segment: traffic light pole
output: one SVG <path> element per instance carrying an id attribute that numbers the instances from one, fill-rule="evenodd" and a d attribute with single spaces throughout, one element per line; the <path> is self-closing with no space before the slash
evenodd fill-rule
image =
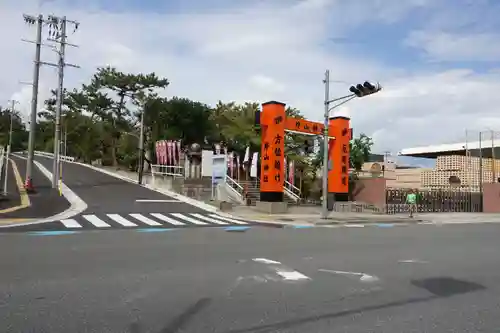
<path id="1" fill-rule="evenodd" d="M 330 102 L 329 91 L 329 70 L 326 70 L 325 74 L 324 83 L 325 87 L 324 112 L 324 124 L 323 143 L 324 147 L 323 152 L 323 164 L 322 187 L 322 206 L 321 219 L 327 219 L 328 215 L 328 183 L 329 155 L 328 157 L 329 137 L 328 129 L 329 123 L 329 106 Z"/>
<path id="2" fill-rule="evenodd" d="M 364 97 L 379 92 L 382 88 L 378 82 L 375 86 L 367 81 L 362 84 L 359 84 L 355 86 L 351 86 L 349 90 L 352 94 L 330 100 L 329 91 L 330 74 L 329 70 L 325 70 L 324 86 L 325 90 L 324 95 L 324 122 L 323 143 L 324 147 L 323 152 L 322 197 L 322 204 L 321 219 L 328 219 L 328 170 L 336 166 L 330 165 L 329 160 L 329 135 L 328 131 L 329 123 L 329 114 L 331 110 L 344 104 L 357 97 Z M 330 108 L 330 104 L 336 102 L 340 102 L 335 105 Z M 335 200 L 333 196 L 331 200 Z"/>

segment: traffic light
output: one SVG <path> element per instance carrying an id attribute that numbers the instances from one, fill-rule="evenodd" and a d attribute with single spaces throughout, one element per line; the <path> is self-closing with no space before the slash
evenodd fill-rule
<path id="1" fill-rule="evenodd" d="M 260 121 L 261 112 L 258 110 L 259 111 L 255 111 L 254 128 L 257 133 L 261 132 L 260 131 L 261 126 Z"/>
<path id="2" fill-rule="evenodd" d="M 367 81 L 366 81 L 362 84 L 358 84 L 355 86 L 351 86 L 349 90 L 358 97 L 362 97 L 373 94 L 379 92 L 382 88 L 380 84 L 379 83 L 373 84 Z"/>
<path id="3" fill-rule="evenodd" d="M 305 140 L 304 145 L 304 151 L 306 154 L 310 154 L 314 153 L 314 141 L 312 140 Z"/>

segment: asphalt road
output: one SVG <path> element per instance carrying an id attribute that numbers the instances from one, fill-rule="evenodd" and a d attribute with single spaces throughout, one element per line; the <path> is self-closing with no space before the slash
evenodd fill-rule
<path id="1" fill-rule="evenodd" d="M 31 204 L 30 207 L 24 208 L 13 212 L 5 213 L 0 215 L 1 218 L 47 218 L 62 212 L 70 207 L 70 203 L 63 197 L 59 193 L 57 189 L 53 189 L 50 180 L 35 166 L 32 173 L 33 183 L 37 192 L 29 195 Z M 27 160 L 11 155 L 12 160 L 15 162 L 23 182 L 23 184 L 25 180 Z M 12 195 L 18 198 L 11 203 L 12 207 L 16 201 L 19 201 L 20 194 L 15 181 L 13 171 L 9 175 L 9 189 L 12 189 Z"/>
<path id="2" fill-rule="evenodd" d="M 63 182 L 81 198 L 88 205 L 88 209 L 84 212 L 85 214 L 114 213 L 137 213 L 162 212 L 195 213 L 204 212 L 203 210 L 188 204 L 180 202 L 142 203 L 135 200 L 173 200 L 175 199 L 130 182 L 124 181 L 87 167 L 72 163 L 63 163 L 62 171 L 63 175 Z M 52 159 L 41 157 L 36 157 L 36 160 L 43 164 L 47 169 L 52 170 Z"/>
<path id="3" fill-rule="evenodd" d="M 377 332 L 390 333 L 413 332 L 496 332 L 500 326 L 500 225 L 489 225 L 419 226 L 384 228 L 335 229 L 319 228 L 298 230 L 286 229 L 252 228 L 246 232 L 230 233 L 219 229 L 205 228 L 155 233 L 142 233 L 131 231 L 91 232 L 60 236 L 36 236 L 28 234 L 0 234 L 0 332 L 132 332 L 136 333 L 211 332 L 230 333 L 263 332 Z"/>

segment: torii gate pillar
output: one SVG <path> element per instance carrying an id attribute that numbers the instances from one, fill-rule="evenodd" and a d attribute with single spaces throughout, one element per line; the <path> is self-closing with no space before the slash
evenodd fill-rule
<path id="1" fill-rule="evenodd" d="M 285 108 L 286 104 L 274 101 L 270 101 L 262 104 L 262 110 L 260 122 L 261 124 L 261 162 L 260 201 L 267 202 L 283 202 L 284 198 L 283 190 L 285 177 L 284 152 L 285 117 Z"/>
<path id="2" fill-rule="evenodd" d="M 348 201 L 349 185 L 349 165 L 350 147 L 349 143 L 352 138 L 352 130 L 350 127 L 350 118 L 341 116 L 338 116 L 329 118 L 329 132 L 335 139 L 329 141 L 329 154 L 328 187 L 328 201 L 330 205 L 333 210 L 333 202 L 338 201 Z"/>

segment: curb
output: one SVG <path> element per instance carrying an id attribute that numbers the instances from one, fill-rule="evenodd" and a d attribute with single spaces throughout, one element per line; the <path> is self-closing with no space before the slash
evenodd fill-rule
<path id="1" fill-rule="evenodd" d="M 322 226 L 323 225 L 338 225 L 361 224 L 417 224 L 423 222 L 430 222 L 425 220 L 420 219 L 408 220 L 393 220 L 379 221 L 375 221 L 363 219 L 358 219 L 360 220 L 348 220 L 350 221 L 340 220 L 315 222 L 314 225 Z"/>

